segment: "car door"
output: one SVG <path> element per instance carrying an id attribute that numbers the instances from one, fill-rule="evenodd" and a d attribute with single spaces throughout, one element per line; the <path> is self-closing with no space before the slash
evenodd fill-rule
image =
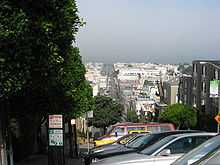
<path id="1" fill-rule="evenodd" d="M 188 152 L 200 144 L 208 139 L 210 137 L 204 136 L 190 136 L 188 137 L 183 137 L 179 139 L 178 139 L 164 148 L 163 149 L 155 158 L 155 165 L 166 165 L 170 164 L 183 155 L 183 154 Z M 166 155 L 161 154 L 161 153 L 166 150 L 171 152 L 170 153 Z"/>
<path id="2" fill-rule="evenodd" d="M 194 148 L 210 138 L 212 136 L 190 136 L 186 137 L 183 137 L 175 141 L 166 147 L 165 148 L 165 149 L 169 149 L 171 153 L 170 153 L 171 155 L 176 154 L 183 154 L 188 152 Z"/>

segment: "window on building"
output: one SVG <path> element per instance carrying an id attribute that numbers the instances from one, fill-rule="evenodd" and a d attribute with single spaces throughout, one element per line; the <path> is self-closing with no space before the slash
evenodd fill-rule
<path id="1" fill-rule="evenodd" d="M 184 83 L 184 87 L 187 88 L 188 84 L 186 83 Z"/>
<path id="2" fill-rule="evenodd" d="M 196 107 L 197 106 L 196 103 L 196 96 L 194 96 L 193 99 L 193 106 Z"/>
<path id="3" fill-rule="evenodd" d="M 202 84 L 202 92 L 205 93 L 206 93 L 206 83 L 204 81 Z"/>
<path id="4" fill-rule="evenodd" d="M 202 67 L 202 73 L 205 77 L 206 73 L 206 66 L 204 64 Z"/>
<path id="5" fill-rule="evenodd" d="M 187 95 L 185 93 L 184 98 L 184 103 L 187 103 Z"/>
<path id="6" fill-rule="evenodd" d="M 215 70 L 215 77 L 214 75 L 215 79 L 218 79 L 219 77 L 218 73 L 220 72 L 216 69 Z"/>
<path id="7" fill-rule="evenodd" d="M 195 89 L 197 86 L 196 80 L 193 80 L 193 85 Z"/>
<path id="8" fill-rule="evenodd" d="M 193 64 L 193 72 L 197 72 L 196 68 L 196 64 Z"/>
<path id="9" fill-rule="evenodd" d="M 164 96 L 166 99 L 167 95 L 167 91 L 168 90 L 164 89 Z"/>

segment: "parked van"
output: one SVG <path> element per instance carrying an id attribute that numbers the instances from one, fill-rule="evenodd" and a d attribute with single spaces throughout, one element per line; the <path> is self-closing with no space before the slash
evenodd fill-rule
<path id="1" fill-rule="evenodd" d="M 176 130 L 173 124 L 169 123 L 135 123 L 127 122 L 125 123 L 120 123 L 113 125 L 106 135 L 103 136 L 95 140 L 95 146 L 98 146 L 111 143 L 115 141 L 119 138 L 130 133 L 144 133 L 153 132 L 151 133 L 160 132 Z"/>

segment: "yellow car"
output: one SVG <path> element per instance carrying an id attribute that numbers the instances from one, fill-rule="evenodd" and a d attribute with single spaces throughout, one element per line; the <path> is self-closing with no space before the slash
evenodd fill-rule
<path id="1" fill-rule="evenodd" d="M 97 146 L 99 146 L 112 143 L 116 141 L 119 137 L 113 136 L 104 136 L 106 137 L 102 137 L 94 141 L 94 145 Z"/>

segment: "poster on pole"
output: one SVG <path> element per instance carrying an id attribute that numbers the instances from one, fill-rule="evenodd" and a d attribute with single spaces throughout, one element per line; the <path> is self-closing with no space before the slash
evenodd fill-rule
<path id="1" fill-rule="evenodd" d="M 63 116 L 61 115 L 49 115 L 49 128 L 63 128 Z"/>
<path id="2" fill-rule="evenodd" d="M 63 130 L 61 129 L 49 129 L 49 146 L 63 146 Z"/>
<path id="3" fill-rule="evenodd" d="M 215 98 L 219 97 L 219 80 L 213 80 L 211 81 L 210 82 L 210 96 L 211 98 Z"/>

